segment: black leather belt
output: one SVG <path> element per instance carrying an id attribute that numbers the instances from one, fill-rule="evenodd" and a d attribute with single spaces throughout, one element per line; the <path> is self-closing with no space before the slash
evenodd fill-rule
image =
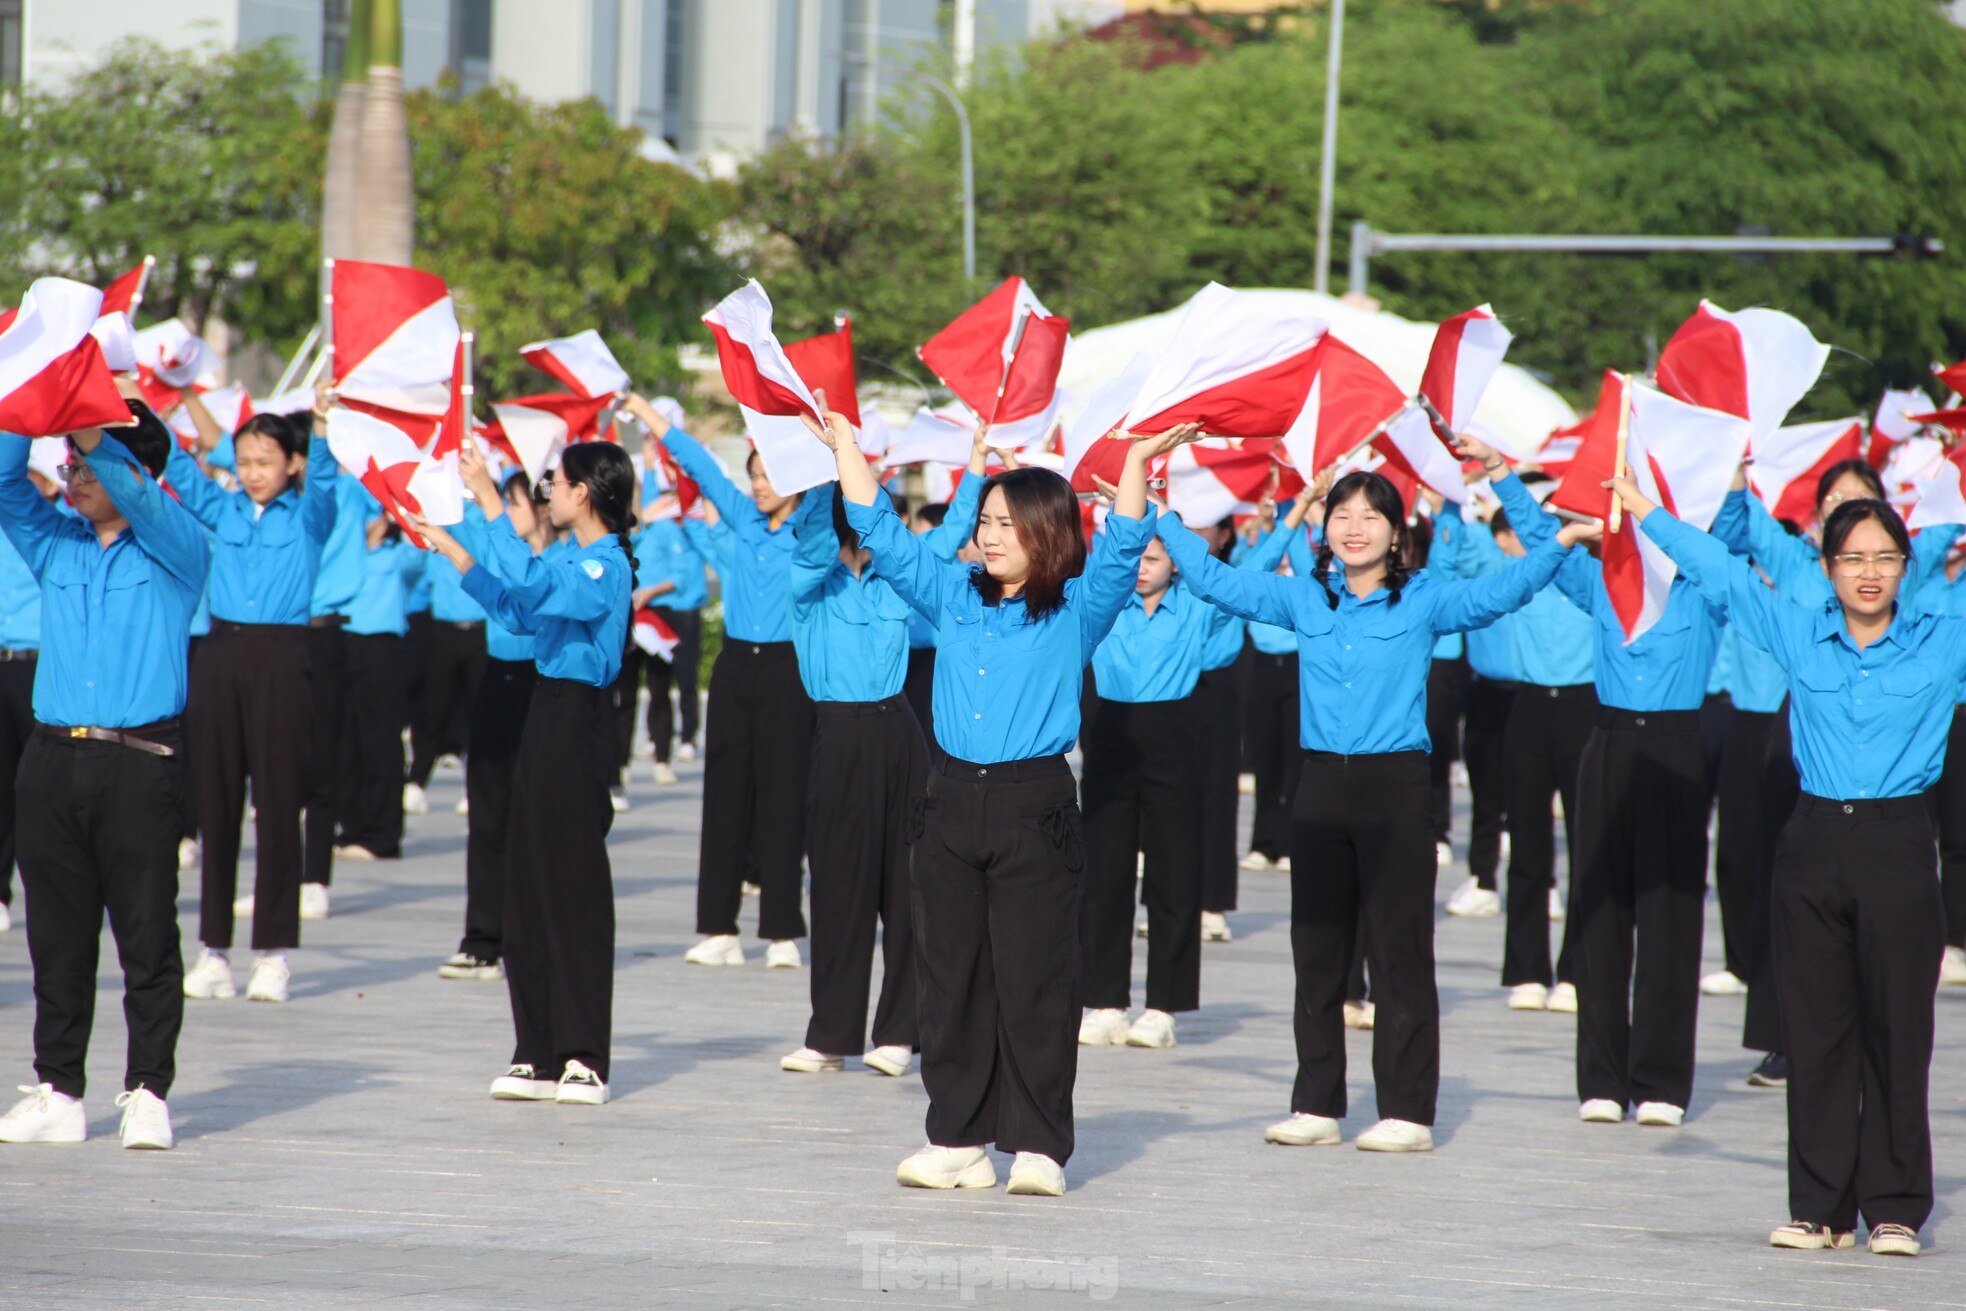
<path id="1" fill-rule="evenodd" d="M 35 662 L 38 657 L 38 649 L 30 648 L 0 648 L 0 664 L 12 663 Z"/>
<path id="2" fill-rule="evenodd" d="M 114 729 L 81 725 L 73 726 L 39 725 L 40 731 L 47 736 L 63 740 L 83 740 L 103 742 L 124 746 L 155 756 L 167 758 L 176 755 L 176 749 L 168 744 L 152 740 L 147 735 L 175 731 L 180 723 L 174 718 L 153 724 L 132 728 Z"/>

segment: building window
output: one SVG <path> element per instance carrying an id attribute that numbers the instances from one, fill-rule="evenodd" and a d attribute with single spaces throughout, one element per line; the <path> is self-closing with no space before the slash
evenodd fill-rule
<path id="1" fill-rule="evenodd" d="M 488 85 L 492 79 L 492 0 L 452 0 L 450 29 L 451 41 L 449 64 L 458 80 L 460 93 L 468 95 Z"/>
<path id="2" fill-rule="evenodd" d="M 324 80 L 332 82 L 338 81 L 343 77 L 348 37 L 350 10 L 350 0 L 324 0 L 321 51 L 321 74 Z"/>
<path id="3" fill-rule="evenodd" d="M 671 147 L 680 149 L 686 102 L 685 85 L 689 31 L 688 10 L 692 0 L 669 0 L 664 17 L 665 25 L 663 51 L 662 90 L 663 137 Z"/>

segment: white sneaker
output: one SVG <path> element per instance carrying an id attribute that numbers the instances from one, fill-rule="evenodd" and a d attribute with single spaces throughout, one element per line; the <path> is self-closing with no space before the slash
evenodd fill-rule
<path id="1" fill-rule="evenodd" d="M 1941 986 L 1966 986 L 1966 948 L 1947 946 L 1942 958 L 1939 982 Z"/>
<path id="2" fill-rule="evenodd" d="M 1621 1123 L 1625 1117 L 1625 1108 L 1619 1103 L 1606 1099 L 1593 1099 L 1582 1102 L 1579 1111 L 1579 1120 L 1584 1123 L 1607 1124 Z"/>
<path id="3" fill-rule="evenodd" d="M 753 882 L 746 881 L 741 883 L 741 896 L 745 898 L 758 898 L 761 894 L 761 886 Z"/>
<path id="4" fill-rule="evenodd" d="M 183 990 L 187 998 L 200 1000 L 231 999 L 237 995 L 228 960 L 225 954 L 204 949 L 191 970 L 184 975 Z"/>
<path id="5" fill-rule="evenodd" d="M 674 752 L 674 757 L 677 762 L 692 763 L 698 759 L 698 750 L 693 742 L 682 742 L 677 745 Z"/>
<path id="6" fill-rule="evenodd" d="M 1164 1011 L 1148 1009 L 1126 1030 L 1124 1042 L 1129 1046 L 1147 1048 L 1168 1048 L 1176 1045 L 1174 1016 Z"/>
<path id="7" fill-rule="evenodd" d="M 1343 1020 L 1345 1028 L 1367 1031 L 1374 1029 L 1376 1021 L 1376 1004 L 1370 1001 L 1359 1002 L 1347 1001 L 1343 1003 Z"/>
<path id="8" fill-rule="evenodd" d="M 986 1150 L 981 1147 L 940 1147 L 930 1144 L 903 1159 L 897 1169 L 897 1181 L 901 1186 L 935 1189 L 975 1188 L 993 1188 L 997 1180 L 994 1167 Z"/>
<path id="9" fill-rule="evenodd" d="M 1548 1009 L 1549 989 L 1538 982 L 1526 982 L 1511 987 L 1507 1003 L 1508 1009 L 1518 1011 L 1542 1011 Z"/>
<path id="10" fill-rule="evenodd" d="M 686 963 L 698 965 L 725 966 L 736 966 L 745 964 L 745 958 L 740 939 L 737 935 L 715 935 L 705 938 L 685 954 Z"/>
<path id="11" fill-rule="evenodd" d="M 1253 773 L 1243 772 L 1237 775 L 1237 787 L 1239 795 L 1248 796 L 1256 795 L 1256 780 Z"/>
<path id="12" fill-rule="evenodd" d="M 1013 1195 L 1062 1196 L 1067 1189 L 1062 1167 L 1050 1157 L 1038 1153 L 1020 1152 L 1014 1157 L 1006 1192 Z"/>
<path id="13" fill-rule="evenodd" d="M 1233 934 L 1226 920 L 1225 914 L 1221 912 L 1203 911 L 1201 915 L 1201 937 L 1204 942 L 1229 942 L 1233 940 Z"/>
<path id="14" fill-rule="evenodd" d="M 797 969 L 802 968 L 803 962 L 800 948 L 797 940 L 775 940 L 768 945 L 765 957 L 765 968 L 782 968 Z"/>
<path id="15" fill-rule="evenodd" d="M 1436 842 L 1437 868 L 1442 869 L 1450 867 L 1453 863 L 1453 850 L 1450 843 L 1444 840 Z"/>
<path id="16" fill-rule="evenodd" d="M 1239 868 L 1245 871 L 1258 872 L 1267 871 L 1274 868 L 1273 862 L 1267 856 L 1260 852 L 1252 850 L 1239 860 Z"/>
<path id="17" fill-rule="evenodd" d="M 1747 983 L 1728 970 L 1724 969 L 1704 975 L 1700 980 L 1699 989 L 1701 994 L 1708 996 L 1731 996 L 1744 995 L 1748 990 Z"/>
<path id="18" fill-rule="evenodd" d="M 1668 1103 L 1660 1102 L 1643 1102 L 1638 1105 L 1634 1118 L 1639 1125 L 1657 1127 L 1679 1127 L 1683 1124 L 1685 1113 L 1684 1108 Z"/>
<path id="19" fill-rule="evenodd" d="M 1144 917 L 1136 924 L 1136 938 L 1145 939 L 1149 937 L 1149 921 Z"/>
<path id="20" fill-rule="evenodd" d="M 652 773 L 654 782 L 661 786 L 672 786 L 679 784 L 679 778 L 672 766 L 666 762 L 659 761 L 654 763 Z"/>
<path id="21" fill-rule="evenodd" d="M 489 1090 L 491 1098 L 498 1100 L 555 1101 L 558 1088 L 556 1081 L 540 1077 L 531 1064 L 513 1064 L 504 1074 L 492 1080 Z"/>
<path id="22" fill-rule="evenodd" d="M 429 810 L 428 796 L 424 787 L 413 782 L 406 782 L 403 788 L 402 807 L 405 814 L 419 816 L 428 814 Z"/>
<path id="23" fill-rule="evenodd" d="M 1552 1012 L 1570 1014 L 1576 1014 L 1578 1009 L 1577 992 L 1574 984 L 1569 982 L 1558 982 L 1550 992 L 1547 1009 Z"/>
<path id="24" fill-rule="evenodd" d="M 890 1077 L 902 1077 L 909 1073 L 912 1065 L 913 1053 L 909 1047 L 898 1045 L 885 1045 L 868 1050 L 863 1059 L 867 1068 Z"/>
<path id="25" fill-rule="evenodd" d="M 1434 1142 L 1430 1127 L 1397 1119 L 1388 1118 L 1382 1120 L 1358 1136 L 1354 1144 L 1358 1150 L 1377 1152 L 1425 1152 L 1434 1150 Z"/>
<path id="26" fill-rule="evenodd" d="M 497 961 L 487 961 L 460 950 L 440 965 L 438 972 L 441 977 L 449 979 L 490 980 L 502 979 L 504 975 L 501 963 Z"/>
<path id="27" fill-rule="evenodd" d="M 0 932 L 10 931 L 13 926 L 13 920 L 10 907 L 5 902 L 0 902 Z"/>
<path id="28" fill-rule="evenodd" d="M 0 1118 L 0 1143 L 72 1143 L 85 1141 L 87 1136 L 86 1114 L 81 1101 L 57 1092 L 47 1083 L 35 1085 L 20 1085 L 19 1090 L 27 1095 Z"/>
<path id="29" fill-rule="evenodd" d="M 1548 918 L 1554 922 L 1560 922 L 1565 918 L 1566 912 L 1565 903 L 1559 890 L 1553 885 L 1550 889 L 1548 895 Z"/>
<path id="30" fill-rule="evenodd" d="M 288 1001 L 291 970 L 283 953 L 273 952 L 256 955 L 246 990 L 246 998 L 250 1001 L 279 1003 Z"/>
<path id="31" fill-rule="evenodd" d="M 1477 878 L 1470 876 L 1448 900 L 1446 910 L 1449 915 L 1460 917 L 1486 918 L 1498 916 L 1501 910 L 1501 899 L 1497 891 L 1480 888 Z"/>
<path id="32" fill-rule="evenodd" d="M 338 859 L 367 863 L 377 861 L 378 857 L 371 849 L 359 844 L 345 844 L 334 847 L 334 856 Z"/>
<path id="33" fill-rule="evenodd" d="M 198 868 L 201 861 L 201 847 L 198 839 L 188 837 L 180 840 L 178 847 L 178 860 L 180 870 L 189 870 Z"/>
<path id="34" fill-rule="evenodd" d="M 168 1150 L 174 1146 L 174 1137 L 165 1101 L 141 1086 L 116 1097 L 115 1104 L 124 1111 L 119 1128 L 119 1135 L 124 1149 Z"/>
<path id="35" fill-rule="evenodd" d="M 469 813 L 469 806 L 468 795 L 460 797 L 454 807 L 454 813 L 461 817 L 468 817 Z"/>
<path id="36" fill-rule="evenodd" d="M 327 885 L 315 883 L 302 883 L 300 891 L 300 918 L 305 921 L 323 921 L 329 918 L 330 910 L 330 893 Z"/>
<path id="37" fill-rule="evenodd" d="M 459 755 L 455 753 L 444 753 L 437 758 L 434 765 L 438 768 L 454 770 L 462 768 L 463 763 Z"/>
<path id="38" fill-rule="evenodd" d="M 843 1072 L 845 1065 L 844 1056 L 828 1055 L 809 1047 L 802 1047 L 796 1051 L 783 1057 L 780 1063 L 781 1071 L 800 1073 L 820 1073 Z"/>
<path id="39" fill-rule="evenodd" d="M 1291 869 L 1291 860 L 1290 855 L 1286 854 L 1276 859 L 1273 867 L 1277 872 L 1284 873 L 1289 873 Z"/>
<path id="40" fill-rule="evenodd" d="M 1125 1010 L 1116 1008 L 1099 1008 L 1088 1010 L 1082 1019 L 1078 1035 L 1079 1044 L 1088 1046 L 1111 1045 L 1126 1045 L 1129 1026 Z"/>
<path id="41" fill-rule="evenodd" d="M 247 918 L 253 915 L 256 902 L 253 894 L 248 894 L 234 899 L 233 907 L 235 918 Z"/>
<path id="42" fill-rule="evenodd" d="M 1265 1142 L 1289 1146 L 1313 1146 L 1336 1145 L 1342 1141 L 1340 1123 L 1336 1119 L 1304 1113 L 1292 1113 L 1287 1119 L 1270 1126 L 1264 1131 Z"/>
<path id="43" fill-rule="evenodd" d="M 631 806 L 624 788 L 618 786 L 610 789 L 610 803 L 613 810 L 617 814 L 627 812 Z"/>
<path id="44" fill-rule="evenodd" d="M 603 1105 L 609 1101 L 609 1087 L 595 1072 L 578 1060 L 569 1060 L 558 1083 L 554 1100 L 560 1104 Z"/>

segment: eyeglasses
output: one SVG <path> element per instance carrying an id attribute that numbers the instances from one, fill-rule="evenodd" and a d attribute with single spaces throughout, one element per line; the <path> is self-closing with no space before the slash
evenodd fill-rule
<path id="1" fill-rule="evenodd" d="M 1906 558 L 1904 553 L 1893 551 L 1866 554 L 1862 553 L 1845 553 L 1834 556 L 1832 560 L 1836 573 L 1846 577 L 1853 577 L 1873 570 L 1878 577 L 1899 577 L 1905 572 Z"/>
<path id="2" fill-rule="evenodd" d="M 65 483 L 96 482 L 96 477 L 92 469 L 84 460 L 72 460 L 57 466 L 57 471 Z"/>

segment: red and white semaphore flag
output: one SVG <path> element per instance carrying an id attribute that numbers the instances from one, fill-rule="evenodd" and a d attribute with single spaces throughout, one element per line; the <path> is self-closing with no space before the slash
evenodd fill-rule
<path id="1" fill-rule="evenodd" d="M 1057 380 L 1070 327 L 1069 320 L 1050 313 L 1023 279 L 1013 276 L 934 335 L 917 351 L 920 358 L 978 419 L 992 428 L 991 444 L 1004 450 L 1039 445 L 1051 437 L 1060 401 Z"/>
<path id="2" fill-rule="evenodd" d="M 198 398 L 222 431 L 233 435 L 258 412 L 252 399 L 243 385 L 233 384 L 198 394 Z M 181 404 L 167 419 L 168 425 L 187 451 L 196 445 L 198 434 L 187 407 Z"/>
<path id="3" fill-rule="evenodd" d="M 1152 435 L 1184 423 L 1199 423 L 1206 434 L 1219 437 L 1277 437 L 1291 431 L 1303 411 L 1319 364 L 1317 351 L 1327 334 L 1327 324 L 1289 307 L 1209 283 L 1186 304 L 1169 346 L 1157 356 L 1118 426 L 1136 434 Z M 1293 445 L 1292 454 L 1303 468 L 1308 455 Z"/>
<path id="4" fill-rule="evenodd" d="M 1442 322 L 1437 329 L 1418 391 L 1433 405 L 1452 432 L 1467 433 L 1482 396 L 1503 361 L 1512 337 L 1487 303 Z"/>
<path id="5" fill-rule="evenodd" d="M 570 337 L 532 343 L 521 348 L 520 357 L 558 381 L 574 394 L 585 397 L 616 394 L 629 388 L 630 379 L 597 331 L 590 329 Z"/>
<path id="6" fill-rule="evenodd" d="M 1784 312 L 1759 308 L 1729 313 L 1703 299 L 1695 313 L 1678 329 L 1662 351 L 1655 372 L 1659 390 L 1690 404 L 1727 413 L 1749 421 L 1752 439 L 1770 434 L 1782 425 L 1791 409 L 1817 381 L 1830 349 L 1814 339 L 1807 326 Z"/>
<path id="7" fill-rule="evenodd" d="M 331 450 L 341 467 L 362 482 L 390 516 L 420 548 L 428 545 L 410 525 L 408 516 L 413 514 L 441 527 L 456 524 L 463 519 L 463 490 L 457 478 L 423 453 L 398 426 L 366 414 L 338 406 L 329 412 L 327 439 Z"/>
<path id="8" fill-rule="evenodd" d="M 672 663 L 680 639 L 671 626 L 651 608 L 644 607 L 635 611 L 633 618 L 632 639 L 637 647 L 650 656 Z"/>
<path id="9" fill-rule="evenodd" d="M 104 360 L 101 345 L 90 333 L 99 316 L 101 293 L 88 285 L 66 279 L 42 278 L 31 284 L 10 324 L 0 334 L 0 429 L 29 437 L 56 436 L 91 427 L 128 425 L 131 416 Z"/>
<path id="10" fill-rule="evenodd" d="M 772 332 L 772 303 L 760 284 L 753 278 L 702 317 L 715 339 L 725 384 L 737 401 L 770 482 L 780 494 L 789 495 L 833 481 L 837 474 L 832 451 L 805 428 L 804 415 L 824 422 L 812 393 Z"/>
<path id="11" fill-rule="evenodd" d="M 1233 447 L 1208 443 L 1195 443 L 1178 447 L 1166 460 L 1166 496 L 1168 507 L 1191 526 L 1214 524 L 1231 517 L 1255 513 L 1282 468 L 1276 460 L 1281 447 L 1275 439 L 1248 439 Z"/>
<path id="12" fill-rule="evenodd" d="M 1913 501 L 1906 519 L 1907 528 L 1915 531 L 1933 525 L 1966 523 L 1966 462 L 1966 446 L 1959 446 L 1929 464 L 1912 483 L 1911 494 Z"/>
<path id="13" fill-rule="evenodd" d="M 1835 464 L 1862 456 L 1865 425 L 1859 417 L 1787 426 L 1751 442 L 1750 485 L 1774 518 L 1803 525 L 1815 517 L 1817 481 Z"/>
<path id="14" fill-rule="evenodd" d="M 1933 406 L 1928 396 L 1920 389 L 1893 389 L 1884 391 L 1874 414 L 1864 456 L 1873 468 L 1881 470 L 1889 463 L 1894 447 L 1915 437 L 1923 426 L 1911 416 L 1932 411 Z"/>
<path id="15" fill-rule="evenodd" d="M 1096 491 L 1095 477 L 1116 484 L 1122 468 L 1128 440 L 1111 435 L 1120 427 L 1129 407 L 1156 370 L 1158 356 L 1146 351 L 1135 354 L 1122 372 L 1096 389 L 1074 422 L 1067 426 L 1064 436 L 1064 466 L 1062 472 L 1076 492 L 1089 495 Z"/>
<path id="16" fill-rule="evenodd" d="M 975 438 L 976 424 L 967 412 L 953 405 L 937 409 L 920 407 L 905 428 L 893 438 L 884 460 L 885 467 L 897 468 L 916 463 L 930 463 L 962 467 L 967 465 Z"/>
<path id="17" fill-rule="evenodd" d="M 1313 373 L 1299 412 L 1284 434 L 1283 441 L 1298 469 L 1315 474 L 1347 460 L 1369 444 L 1386 456 L 1388 462 L 1413 475 L 1412 463 L 1384 436 L 1396 417 L 1411 407 L 1408 396 L 1377 366 L 1360 353 L 1327 332 L 1320 340 L 1312 355 Z M 1446 448 L 1428 434 L 1434 446 L 1447 455 Z M 1414 454 L 1424 462 L 1422 446 Z"/>
<path id="18" fill-rule="evenodd" d="M 856 429 L 863 429 L 863 418 L 857 395 L 857 379 L 849 318 L 835 331 L 784 344 L 783 349 L 793 368 L 814 394 L 824 391 L 827 407 L 845 416 Z"/>
<path id="19" fill-rule="evenodd" d="M 1401 468 L 1412 477 L 1447 500 L 1460 506 L 1469 500 L 1470 488 L 1463 475 L 1463 463 L 1438 435 L 1431 417 L 1419 402 L 1404 406 L 1387 424 L 1385 432 L 1372 443 L 1386 456 L 1389 463 Z"/>
<path id="20" fill-rule="evenodd" d="M 330 303 L 333 383 L 340 396 L 412 415 L 441 416 L 449 402 L 449 385 L 460 332 L 450 294 L 442 277 L 418 269 L 353 260 L 332 261 Z"/>
<path id="21" fill-rule="evenodd" d="M 612 395 L 581 397 L 566 393 L 548 393 L 495 402 L 492 407 L 507 447 L 532 482 L 537 482 L 547 469 L 556 467 L 564 446 L 597 438 L 599 414 L 612 403 Z"/>
<path id="22" fill-rule="evenodd" d="M 104 290 L 101 313 L 91 332 L 102 345 L 106 361 L 113 372 L 128 372 L 136 369 L 134 319 L 137 308 L 141 305 L 148 278 L 155 262 L 154 257 L 146 255 L 135 267 L 112 281 Z"/>

